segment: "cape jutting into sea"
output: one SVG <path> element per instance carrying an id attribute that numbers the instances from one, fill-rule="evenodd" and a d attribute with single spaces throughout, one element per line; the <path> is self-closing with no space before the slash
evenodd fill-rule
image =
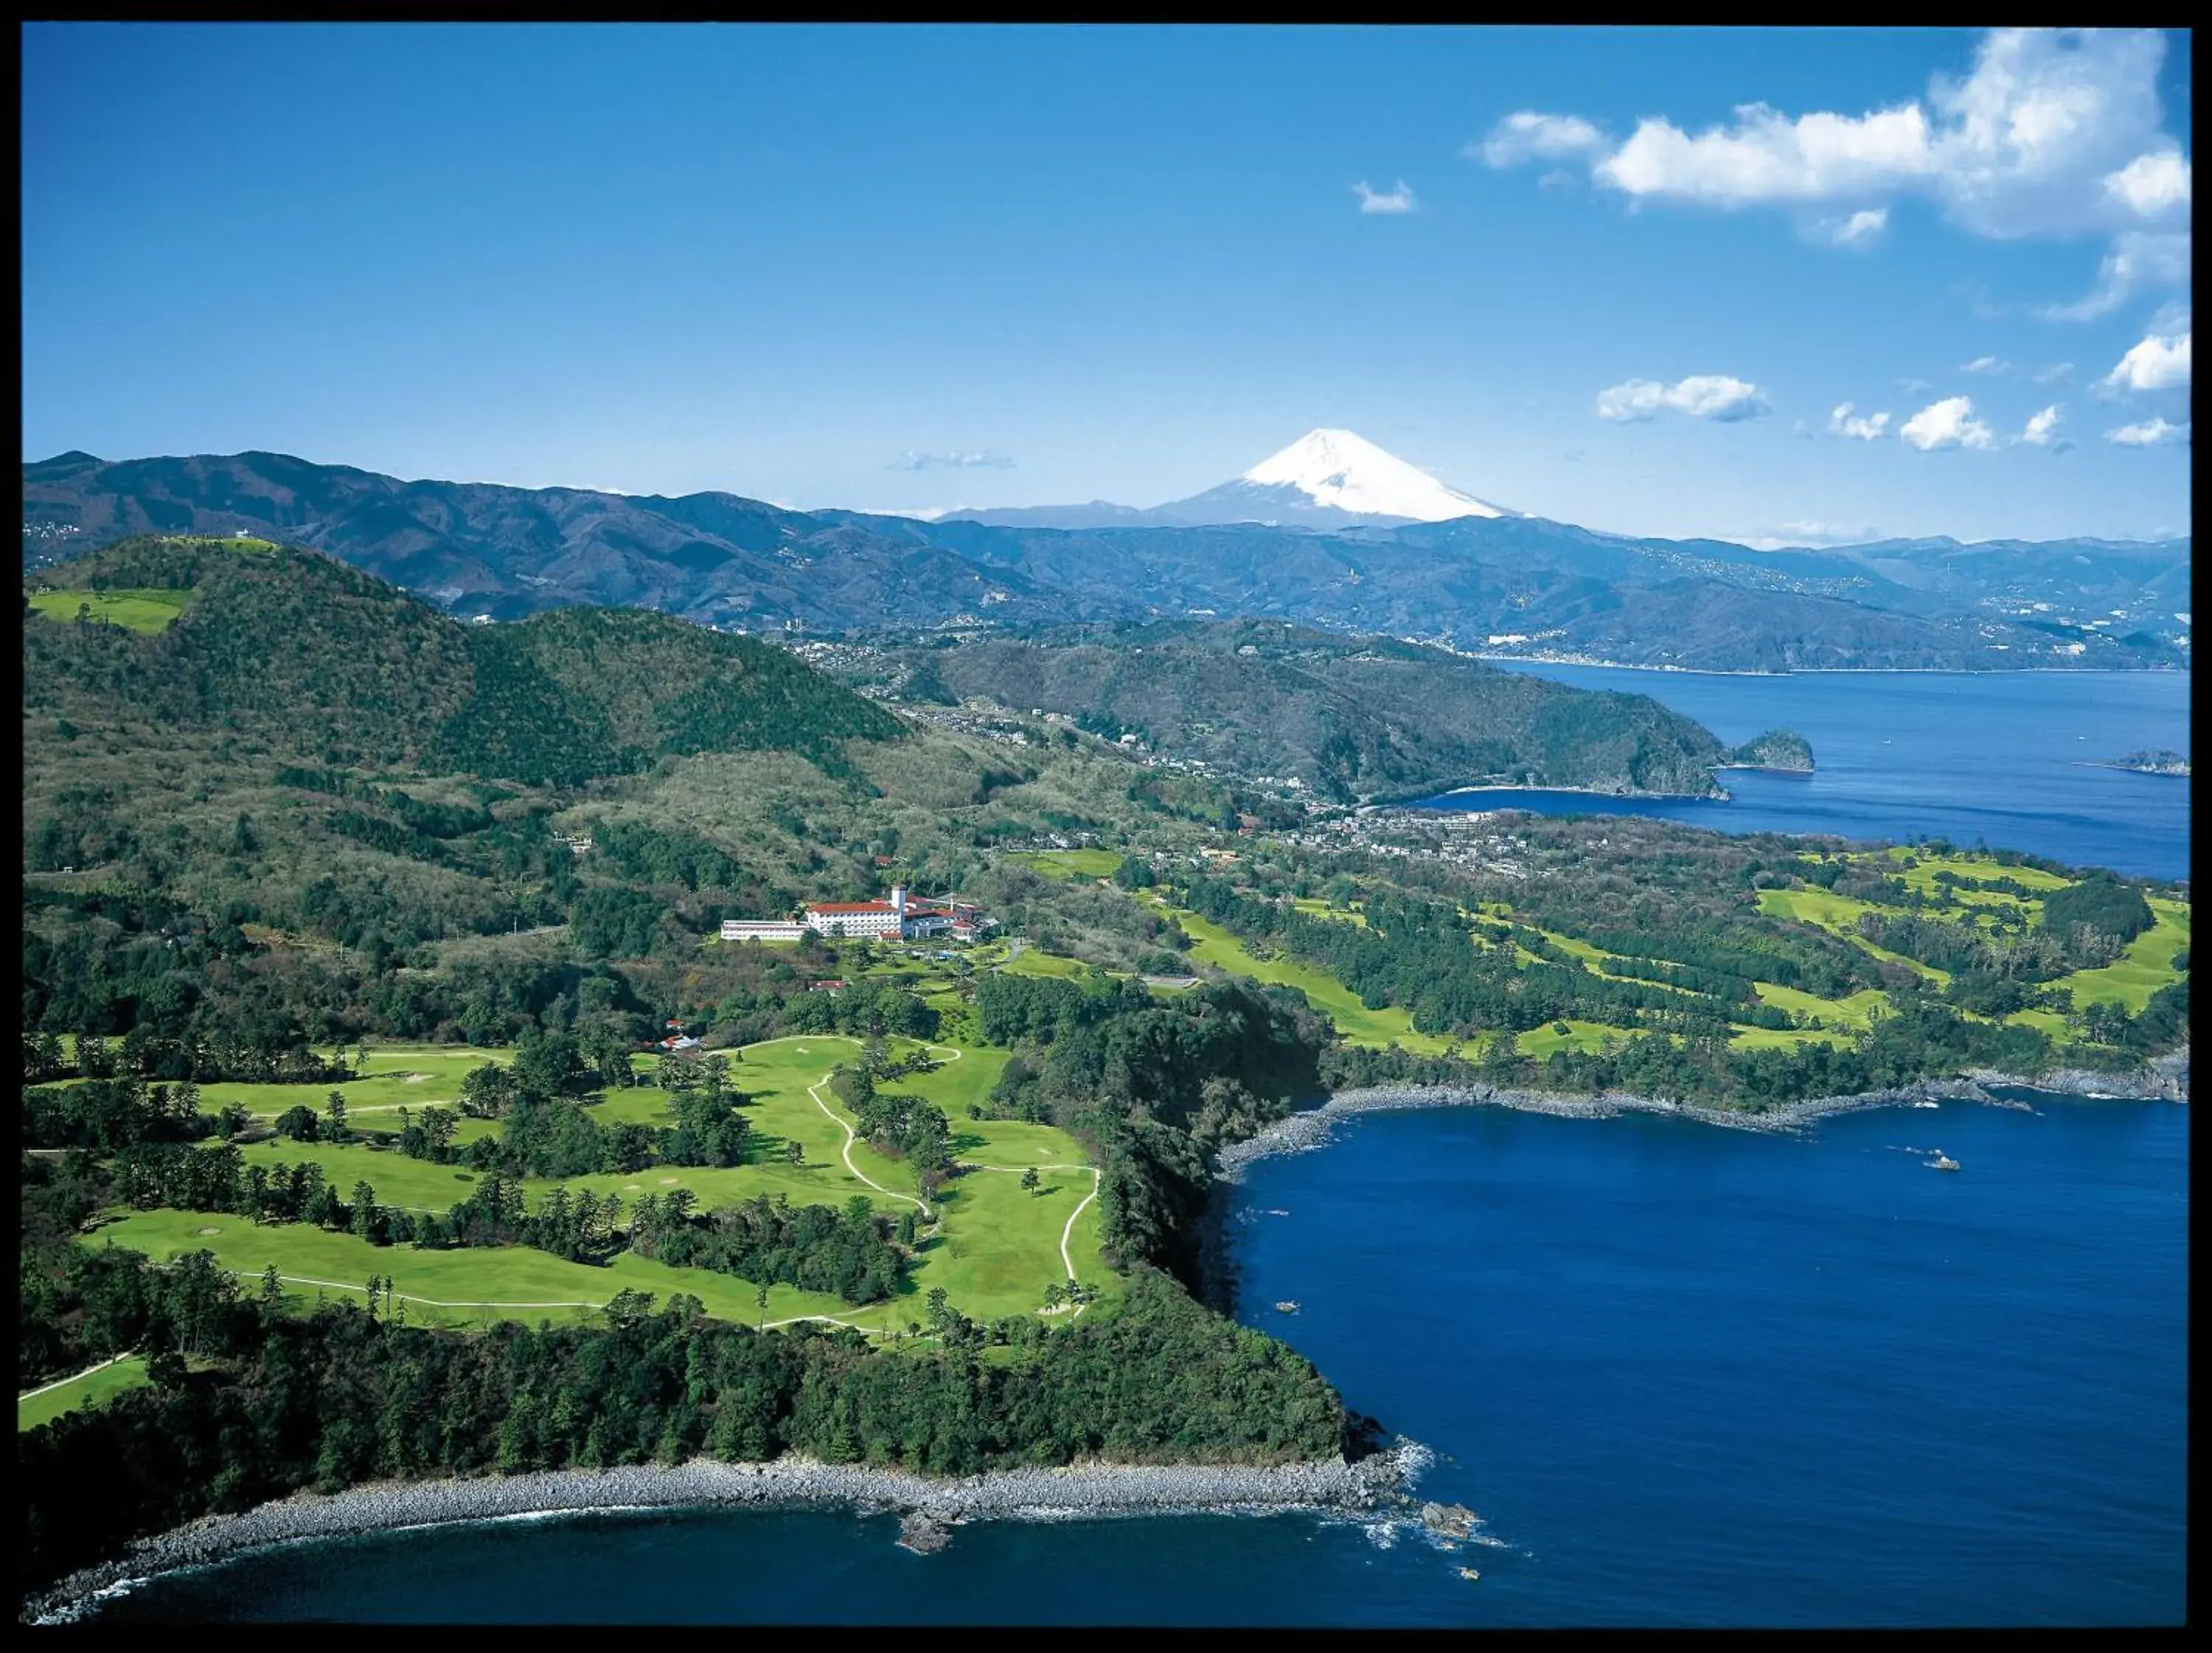
<path id="1" fill-rule="evenodd" d="M 1291 1514 L 966 1522 L 932 1555 L 896 1548 L 897 1518 L 816 1511 L 610 1514 L 392 1533 L 265 1552 L 121 1592 L 99 1614 L 111 1620 L 1487 1626 L 2096 1626 L 2181 1622 L 2185 1600 L 2187 1107 L 2014 1092 L 2015 1107 L 1893 1108 L 1835 1116 L 1796 1133 L 1738 1131 L 1650 1115 L 1579 1120 L 1478 1107 L 1369 1114 L 1342 1121 L 1313 1150 L 1256 1160 L 1230 1193 L 1241 1316 L 1309 1354 L 1352 1403 L 1434 1452 L 1418 1492 L 1480 1516 L 1470 1538 L 1448 1541 L 1415 1523 Z M 1812 781 L 1731 775 L 1733 811 L 1777 829 L 1987 842 L 2144 875 L 2182 876 L 2188 863 L 2187 782 L 2083 767 L 2136 748 L 2186 749 L 2186 678 L 2166 676 L 1708 678 L 1556 668 L 1547 674 L 1652 693 L 1736 741 L 1781 723 L 1808 735 L 1821 769 Z"/>

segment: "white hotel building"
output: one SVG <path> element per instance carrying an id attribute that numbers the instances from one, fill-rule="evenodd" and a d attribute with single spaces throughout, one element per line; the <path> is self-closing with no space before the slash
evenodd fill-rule
<path id="1" fill-rule="evenodd" d="M 903 885 L 895 885 L 885 901 L 816 904 L 806 907 L 802 919 L 765 921 L 724 920 L 720 938 L 727 942 L 748 939 L 795 939 L 808 930 L 829 937 L 918 939 L 949 934 L 959 939 L 974 940 L 991 924 L 979 909 L 962 902 L 945 907 L 913 905 Z"/>

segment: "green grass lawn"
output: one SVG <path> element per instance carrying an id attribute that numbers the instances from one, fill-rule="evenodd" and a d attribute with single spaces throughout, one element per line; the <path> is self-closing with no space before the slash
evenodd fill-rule
<path id="1" fill-rule="evenodd" d="M 156 634 L 173 625 L 194 593 L 190 590 L 138 589 L 113 589 L 106 591 L 73 590 L 33 592 L 28 598 L 31 609 L 57 622 L 74 623 L 82 609 L 88 609 L 91 619 L 112 623 L 141 634 Z"/>
<path id="2" fill-rule="evenodd" d="M 932 1286 L 943 1285 L 955 1307 L 978 1319 L 1036 1310 L 1046 1283 L 1066 1278 L 1060 1239 L 1080 1207 L 1068 1249 L 1079 1278 L 1111 1300 L 1121 1285 L 1098 1259 L 1098 1212 L 1082 1149 L 1069 1134 L 1047 1125 L 966 1117 L 1000 1076 L 1008 1052 L 938 1045 L 936 1070 L 886 1084 L 927 1097 L 948 1115 L 955 1164 L 978 1168 L 955 1177 L 934 1206 L 940 1225 L 919 1249 L 903 1303 L 866 1310 L 777 1287 L 769 1317 L 826 1312 L 874 1330 L 896 1330 L 922 1316 L 917 1306 Z M 678 1271 L 623 1254 L 605 1269 L 564 1262 L 543 1253 L 509 1248 L 433 1252 L 383 1247 L 296 1225 L 258 1228 L 241 1218 L 199 1212 L 131 1212 L 100 1229 L 100 1235 L 159 1256 L 205 1244 L 229 1267 L 254 1276 L 273 1261 L 283 1274 L 333 1284 L 297 1289 L 356 1294 L 370 1273 L 392 1273 L 423 1316 L 447 1323 L 474 1323 L 487 1315 L 526 1318 L 586 1313 L 625 1284 L 662 1292 L 692 1289 L 722 1318 L 754 1319 L 752 1284 L 696 1270 Z M 858 1143 L 852 1160 L 875 1189 L 845 1167 L 843 1114 L 822 1081 L 860 1048 L 858 1039 L 827 1035 L 787 1036 L 732 1051 L 731 1081 L 746 1095 L 754 1146 L 746 1164 L 727 1168 L 664 1166 L 525 1184 L 534 1204 L 557 1187 L 620 1196 L 627 1209 L 642 1196 L 688 1188 L 702 1212 L 765 1194 L 799 1204 L 840 1204 L 860 1194 L 888 1215 L 913 1209 L 920 1191 L 908 1166 Z M 278 1138 L 245 1147 L 247 1164 L 316 1162 L 343 1197 L 366 1179 L 383 1205 L 442 1212 L 469 1194 L 475 1174 L 359 1144 L 305 1144 Z M 647 1085 L 611 1091 L 592 1110 L 603 1122 L 669 1123 L 666 1093 Z M 1044 1171 L 1037 1195 L 1021 1190 L 1018 1173 L 1028 1166 L 1079 1168 Z M 495 1121 L 463 1121 L 465 1139 L 497 1131 Z M 890 1040 L 894 1056 L 919 1048 L 912 1041 Z M 804 1159 L 794 1166 L 785 1150 L 795 1139 Z M 240 1086 L 240 1091 L 286 1091 L 301 1087 Z"/>
<path id="3" fill-rule="evenodd" d="M 235 1102 L 260 1119 L 271 1119 L 295 1106 L 305 1105 L 319 1114 L 325 1110 L 331 1091 L 338 1090 L 345 1096 L 349 1115 L 376 1128 L 397 1128 L 397 1112 L 403 1105 L 418 1109 L 426 1104 L 457 1105 L 465 1073 L 486 1061 L 506 1062 L 514 1055 L 510 1048 L 371 1044 L 366 1071 L 343 1084 L 276 1085 L 222 1081 L 201 1086 L 201 1107 L 210 1113 Z M 640 1067 L 650 1067 L 647 1058 L 638 1058 Z"/>
<path id="4" fill-rule="evenodd" d="M 102 1402 L 124 1391 L 143 1386 L 149 1382 L 144 1358 L 133 1354 L 30 1398 L 18 1399 L 19 1433 L 31 1430 L 66 1413 Z"/>
<path id="5" fill-rule="evenodd" d="M 1365 928 L 1367 922 L 1364 914 L 1358 909 L 1331 907 L 1325 899 L 1318 897 L 1292 897 L 1292 905 L 1296 910 L 1308 916 L 1351 924 Z"/>
<path id="6" fill-rule="evenodd" d="M 286 1279 L 288 1296 L 309 1304 L 318 1297 L 362 1299 L 369 1276 L 392 1276 L 412 1322 L 471 1326 L 495 1319 L 587 1319 L 623 1288 L 656 1292 L 661 1304 L 680 1291 L 697 1295 L 717 1318 L 753 1324 L 759 1316 L 754 1284 L 702 1269 L 678 1269 L 623 1252 L 605 1267 L 568 1262 L 541 1251 L 520 1247 L 426 1251 L 406 1246 L 378 1247 L 347 1233 L 331 1232 L 298 1224 L 258 1227 L 237 1216 L 161 1210 L 131 1213 L 102 1226 L 94 1236 L 161 1259 L 205 1248 L 251 1288 L 271 1263 Z M 772 1286 L 767 1316 L 770 1321 L 817 1313 L 872 1325 L 866 1314 L 830 1296 Z"/>
<path id="7" fill-rule="evenodd" d="M 1939 857 L 1920 854 L 1917 865 L 1911 867 L 1889 866 L 1881 869 L 1902 878 L 1909 885 L 1933 892 L 1936 873 L 1948 872 L 1960 878 L 1983 879 L 2007 878 L 2032 890 L 2051 890 L 2068 887 L 2068 879 L 2039 869 L 2021 866 L 2008 866 L 1990 857 L 1960 854 Z M 1896 863 L 1918 853 L 1905 847 L 1893 847 L 1877 857 L 1850 857 L 1855 860 L 1883 860 Z"/>
<path id="8" fill-rule="evenodd" d="M 1790 890 L 1767 889 L 1758 891 L 1759 910 L 1766 915 L 1794 920 L 1823 928 L 1853 945 L 1876 959 L 1905 968 L 1942 988 L 1949 985 L 1948 973 L 1876 945 L 1859 934 L 1854 926 L 1863 913 L 1888 911 L 1868 902 L 1820 889 Z"/>
<path id="9" fill-rule="evenodd" d="M 1059 851 L 1014 852 L 1006 858 L 1048 877 L 1063 879 L 1082 878 L 1109 878 L 1117 870 L 1123 858 L 1117 853 L 1094 848 Z"/>
<path id="10" fill-rule="evenodd" d="M 2156 924 L 2130 944 L 2125 955 L 2113 964 L 2058 978 L 2052 985 L 2070 989 L 2077 1011 L 2096 1002 L 2118 1001 L 2132 1014 L 2139 1013 L 2159 989 L 2185 978 L 2172 968 L 2172 957 L 2190 946 L 2191 910 L 2190 903 L 2159 897 L 2148 898 Z"/>
<path id="11" fill-rule="evenodd" d="M 1863 989 L 1842 1000 L 1826 998 L 1778 984 L 1759 981 L 1753 984 L 1756 995 L 1762 1003 L 1780 1008 L 1823 1025 L 1860 1031 L 1870 1027 L 1875 1017 L 1888 1008 L 1887 995 L 1878 989 Z"/>
<path id="12" fill-rule="evenodd" d="M 939 1194 L 945 1221 L 938 1237 L 924 1244 L 915 1280 L 921 1293 L 942 1285 L 954 1305 L 972 1315 L 1014 1313 L 1042 1307 L 1046 1285 L 1067 1278 L 1058 1253 L 1060 1235 L 1069 1217 L 1091 1194 L 1095 1181 L 1090 1170 L 1041 1171 L 1040 1188 L 1034 1195 L 1021 1189 L 1018 1170 L 976 1170 L 954 1178 Z M 1119 1297 L 1121 1281 L 1097 1261 L 1097 1201 L 1089 1200 L 1068 1249 L 1081 1281 L 1100 1289 L 1102 1303 Z M 977 1163 L 982 1156 L 962 1155 L 963 1162 Z M 1060 1163 L 1080 1165 L 1079 1156 Z M 1019 1164 L 994 1158 L 991 1164 Z"/>
<path id="13" fill-rule="evenodd" d="M 1853 1036 L 1843 1031 L 1827 1029 L 1781 1030 L 1735 1026 L 1729 1042 L 1731 1048 L 1744 1049 L 1769 1048 L 1796 1048 L 1808 1043 L 1820 1042 L 1837 1048 L 1849 1047 L 1853 1042 Z"/>
<path id="14" fill-rule="evenodd" d="M 1211 967 L 1264 981 L 1296 987 L 1304 992 L 1316 1008 L 1328 1015 L 1348 1042 L 1381 1048 L 1395 1042 L 1412 1053 L 1441 1054 L 1453 1042 L 1443 1037 L 1415 1031 L 1407 1012 L 1394 1006 L 1371 1011 L 1336 979 L 1320 969 L 1288 957 L 1259 960 L 1231 933 L 1194 913 L 1161 903 L 1193 939 L 1189 957 Z"/>
<path id="15" fill-rule="evenodd" d="M 374 1187 L 378 1205 L 441 1212 L 471 1195 L 477 1178 L 465 1169 L 410 1158 L 393 1149 L 378 1149 L 355 1143 L 299 1142 L 279 1137 L 245 1145 L 240 1151 L 246 1164 L 268 1166 L 313 1163 L 321 1166 L 326 1183 L 348 1200 L 356 1183 L 365 1180 Z"/>
<path id="16" fill-rule="evenodd" d="M 1077 959 L 1043 952 L 1031 945 L 998 967 L 1009 974 L 1077 979 L 1087 974 L 1090 966 Z"/>
<path id="17" fill-rule="evenodd" d="M 1560 1049 L 1596 1052 L 1608 1038 L 1620 1042 L 1643 1036 L 1638 1030 L 1571 1018 L 1565 1023 L 1568 1030 L 1562 1035 L 1553 1024 L 1521 1032 L 1516 1040 L 1516 1048 L 1524 1054 L 1541 1060 Z"/>

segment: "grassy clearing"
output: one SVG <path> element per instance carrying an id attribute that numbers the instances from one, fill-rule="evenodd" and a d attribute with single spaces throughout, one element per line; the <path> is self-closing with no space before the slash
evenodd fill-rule
<path id="1" fill-rule="evenodd" d="M 1087 974 L 1090 967 L 1080 960 L 1042 952 L 1033 947 L 1029 947 L 999 967 L 1010 974 L 1077 979 Z"/>
<path id="2" fill-rule="evenodd" d="M 1819 1042 L 1838 1048 L 1847 1047 L 1853 1042 L 1853 1035 L 1831 1029 L 1778 1030 L 1736 1026 L 1729 1042 L 1731 1048 L 1742 1049 L 1774 1048 L 1793 1049 L 1808 1043 Z"/>
<path id="3" fill-rule="evenodd" d="M 18 1415 L 19 1433 L 28 1431 L 73 1410 L 100 1404 L 114 1395 L 149 1383 L 143 1358 L 131 1354 L 30 1398 L 19 1399 Z"/>
<path id="4" fill-rule="evenodd" d="M 234 1103 L 246 1107 L 257 1118 L 271 1119 L 297 1105 L 322 1113 L 333 1089 L 343 1094 L 349 1116 L 368 1115 L 362 1123 L 397 1128 L 397 1112 L 402 1106 L 417 1109 L 430 1103 L 456 1106 L 465 1074 L 486 1061 L 504 1062 L 513 1059 L 510 1048 L 372 1045 L 364 1073 L 342 1084 L 270 1085 L 225 1081 L 201 1086 L 201 1107 L 210 1113 Z M 647 1059 L 639 1058 L 640 1067 L 650 1067 Z"/>
<path id="5" fill-rule="evenodd" d="M 1355 909 L 1333 907 L 1324 899 L 1318 897 L 1292 897 L 1292 904 L 1296 910 L 1308 916 L 1366 927 L 1367 922 L 1364 913 Z"/>
<path id="6" fill-rule="evenodd" d="M 1259 959 L 1229 932 L 1194 913 L 1161 904 L 1192 938 L 1191 957 L 1226 972 L 1301 988 L 1316 1007 L 1328 1016 L 1348 1042 L 1380 1048 L 1394 1043 L 1417 1054 L 1437 1054 L 1451 1047 L 1450 1040 L 1414 1030 L 1408 1012 L 1395 1006 L 1370 1011 L 1339 981 L 1316 968 L 1290 958 Z"/>
<path id="7" fill-rule="evenodd" d="M 2172 967 L 2172 957 L 2190 946 L 2191 909 L 2189 903 L 2154 896 L 2149 902 L 2156 921 L 2153 928 L 2135 939 L 2122 958 L 2112 964 L 2060 977 L 2052 985 L 2070 990 L 2077 1010 L 2096 1002 L 2118 1001 L 2132 1014 L 2140 1013 L 2155 992 L 2185 977 Z"/>
<path id="8" fill-rule="evenodd" d="M 1596 1053 L 1609 1040 L 1619 1042 L 1646 1036 L 1638 1030 L 1570 1018 L 1565 1024 L 1566 1032 L 1559 1031 L 1557 1024 L 1522 1031 L 1516 1039 L 1516 1048 L 1523 1054 L 1540 1060 L 1560 1049 Z"/>
<path id="9" fill-rule="evenodd" d="M 1817 889 L 1795 890 L 1768 889 L 1759 891 L 1759 910 L 1767 915 L 1795 920 L 1823 928 L 1855 945 L 1878 960 L 1907 969 L 1942 988 L 1948 986 L 1949 973 L 1875 945 L 1856 932 L 1856 921 L 1862 914 L 1887 910 L 1862 901 Z"/>
<path id="10" fill-rule="evenodd" d="M 1083 878 L 1110 878 L 1124 859 L 1116 852 L 1091 848 L 1070 850 L 1012 853 L 1007 858 L 1048 877 L 1063 879 Z"/>
<path id="11" fill-rule="evenodd" d="M 85 610 L 92 621 L 109 623 L 141 634 L 158 634 L 173 624 L 195 593 L 191 590 L 113 589 L 106 591 L 66 590 L 34 592 L 29 595 L 29 605 L 35 612 L 58 622 L 74 623 Z"/>
<path id="12" fill-rule="evenodd" d="M 412 1158 L 392 1149 L 380 1150 L 360 1144 L 307 1143 L 276 1138 L 245 1145 L 240 1151 L 246 1165 L 319 1164 L 326 1183 L 347 1198 L 356 1183 L 366 1180 L 374 1188 L 378 1205 L 441 1212 L 470 1196 L 477 1177 L 463 1168 Z"/>
<path id="13" fill-rule="evenodd" d="M 1888 1010 L 1887 996 L 1877 989 L 1863 989 L 1842 1000 L 1825 998 L 1780 985 L 1760 981 L 1753 984 L 1759 1002 L 1785 1010 L 1822 1026 L 1861 1030 L 1869 1028 L 1876 1016 Z"/>
<path id="14" fill-rule="evenodd" d="M 1092 1193 L 1093 1177 L 1089 1169 L 1041 1171 L 1041 1187 L 1034 1195 L 1021 1189 L 1018 1170 L 978 1170 L 955 1177 L 939 1195 L 945 1220 L 938 1236 L 924 1243 L 914 1279 L 921 1293 L 941 1285 L 953 1304 L 969 1313 L 1007 1314 L 1038 1309 L 1047 1285 L 1066 1277 L 1059 1255 L 1059 1237 L 1069 1217 Z M 1079 1232 L 1068 1247 L 1081 1280 L 1101 1289 L 1102 1301 L 1119 1295 L 1121 1281 L 1097 1262 L 1097 1204 L 1092 1200 L 1078 1222 Z M 994 1158 L 992 1164 L 1018 1164 Z M 1060 1162 L 1079 1166 L 1079 1158 Z"/>
<path id="15" fill-rule="evenodd" d="M 916 1302 L 939 1285 L 962 1311 L 982 1319 L 1037 1309 L 1046 1283 L 1066 1278 L 1060 1239 L 1080 1208 L 1067 1248 L 1079 1278 L 1111 1300 L 1121 1286 L 1100 1260 L 1093 1177 L 1074 1139 L 1051 1126 L 967 1117 L 999 1078 L 1008 1052 L 936 1045 L 937 1068 L 886 1085 L 926 1097 L 948 1114 L 955 1163 L 967 1166 L 935 1203 L 941 1225 L 918 1250 L 907 1295 Z M 714 1314 L 750 1320 L 751 1284 L 619 1256 L 605 1270 L 508 1249 L 418 1253 L 290 1225 L 258 1230 L 243 1220 L 204 1213 L 133 1212 L 100 1231 L 118 1243 L 160 1255 L 205 1243 L 229 1267 L 256 1274 L 272 1260 L 282 1273 L 351 1290 L 370 1273 L 391 1273 L 408 1292 L 446 1304 L 529 1304 L 528 1310 L 421 1307 L 424 1315 L 452 1323 L 473 1323 L 484 1316 L 582 1313 L 547 1304 L 603 1302 L 624 1283 L 664 1292 L 695 1285 L 624 1279 L 628 1267 L 718 1281 L 716 1292 L 698 1291 Z M 913 1209 L 918 1185 L 907 1165 L 856 1142 L 851 1161 L 876 1188 L 846 1167 L 844 1115 L 822 1081 L 860 1048 L 857 1039 L 830 1035 L 788 1036 L 732 1051 L 732 1083 L 747 1095 L 753 1146 L 746 1164 L 726 1168 L 664 1166 L 524 1184 L 534 1204 L 556 1188 L 620 1196 L 627 1208 L 641 1197 L 687 1188 L 704 1211 L 765 1195 L 803 1204 L 841 1204 L 860 1194 L 888 1216 Z M 470 1194 L 477 1175 L 362 1144 L 301 1143 L 276 1139 L 245 1147 L 248 1164 L 316 1163 L 343 1196 L 367 1180 L 382 1205 L 441 1212 Z M 770 1316 L 829 1312 L 873 1329 L 899 1329 L 920 1316 L 910 1304 L 860 1311 L 787 1291 L 772 1300 Z M 666 1094 L 647 1085 L 612 1091 L 592 1110 L 604 1123 L 672 1124 Z M 1037 1166 L 1043 1182 L 1034 1197 L 1019 1188 L 1019 1172 Z M 495 1121 L 463 1121 L 463 1139 L 497 1133 Z M 920 1048 L 913 1041 L 891 1040 L 894 1056 Z M 305 1087 L 236 1086 L 241 1091 L 291 1091 Z M 801 1163 L 789 1161 L 791 1142 L 801 1147 Z"/>
<path id="16" fill-rule="evenodd" d="M 1939 857 L 1920 854 L 1917 866 L 1908 867 L 1890 866 L 1882 869 L 1903 878 L 1909 885 L 1932 892 L 1938 872 L 1948 872 L 1959 878 L 2008 879 L 2032 890 L 2051 890 L 2068 887 L 2067 878 L 2037 868 L 2022 866 L 2008 866 L 1990 857 L 1956 854 Z M 1892 847 L 1879 858 L 1899 863 L 1917 853 L 1905 847 Z"/>
<path id="17" fill-rule="evenodd" d="M 237 1216 L 161 1210 L 131 1213 L 101 1227 L 97 1236 L 162 1260 L 204 1248 L 249 1285 L 272 1263 L 288 1283 L 287 1296 L 309 1304 L 318 1297 L 362 1299 L 369 1277 L 391 1275 L 406 1304 L 409 1321 L 456 1326 L 480 1325 L 495 1319 L 588 1319 L 623 1288 L 656 1292 L 661 1303 L 679 1291 L 698 1296 L 716 1318 L 753 1324 L 760 1316 L 753 1283 L 701 1269 L 678 1269 L 623 1252 L 605 1267 L 571 1263 L 535 1249 L 518 1247 L 440 1251 L 374 1245 L 356 1237 L 297 1224 L 259 1227 Z M 872 1324 L 867 1310 L 853 1309 L 833 1297 L 772 1286 L 766 1317 L 772 1320 L 819 1314 Z"/>

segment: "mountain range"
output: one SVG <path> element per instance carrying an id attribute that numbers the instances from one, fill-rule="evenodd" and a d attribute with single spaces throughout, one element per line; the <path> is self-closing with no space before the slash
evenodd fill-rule
<path id="1" fill-rule="evenodd" d="M 1022 512 L 968 513 L 933 521 L 843 510 L 794 511 L 723 492 L 664 496 L 398 478 L 268 453 L 108 461 L 76 452 L 23 466 L 26 568 L 143 532 L 246 533 L 321 550 L 467 618 L 512 619 L 552 607 L 606 605 L 657 609 L 725 630 L 814 634 L 1245 616 L 1436 642 L 1467 653 L 1713 670 L 2186 666 L 2189 659 L 2190 542 L 1911 540 L 1770 552 L 1717 540 L 1669 540 L 1610 534 L 1514 513 L 1438 482 L 1345 431 L 1316 431 L 1229 483 L 1165 507 L 1072 507 L 1057 526 Z"/>

